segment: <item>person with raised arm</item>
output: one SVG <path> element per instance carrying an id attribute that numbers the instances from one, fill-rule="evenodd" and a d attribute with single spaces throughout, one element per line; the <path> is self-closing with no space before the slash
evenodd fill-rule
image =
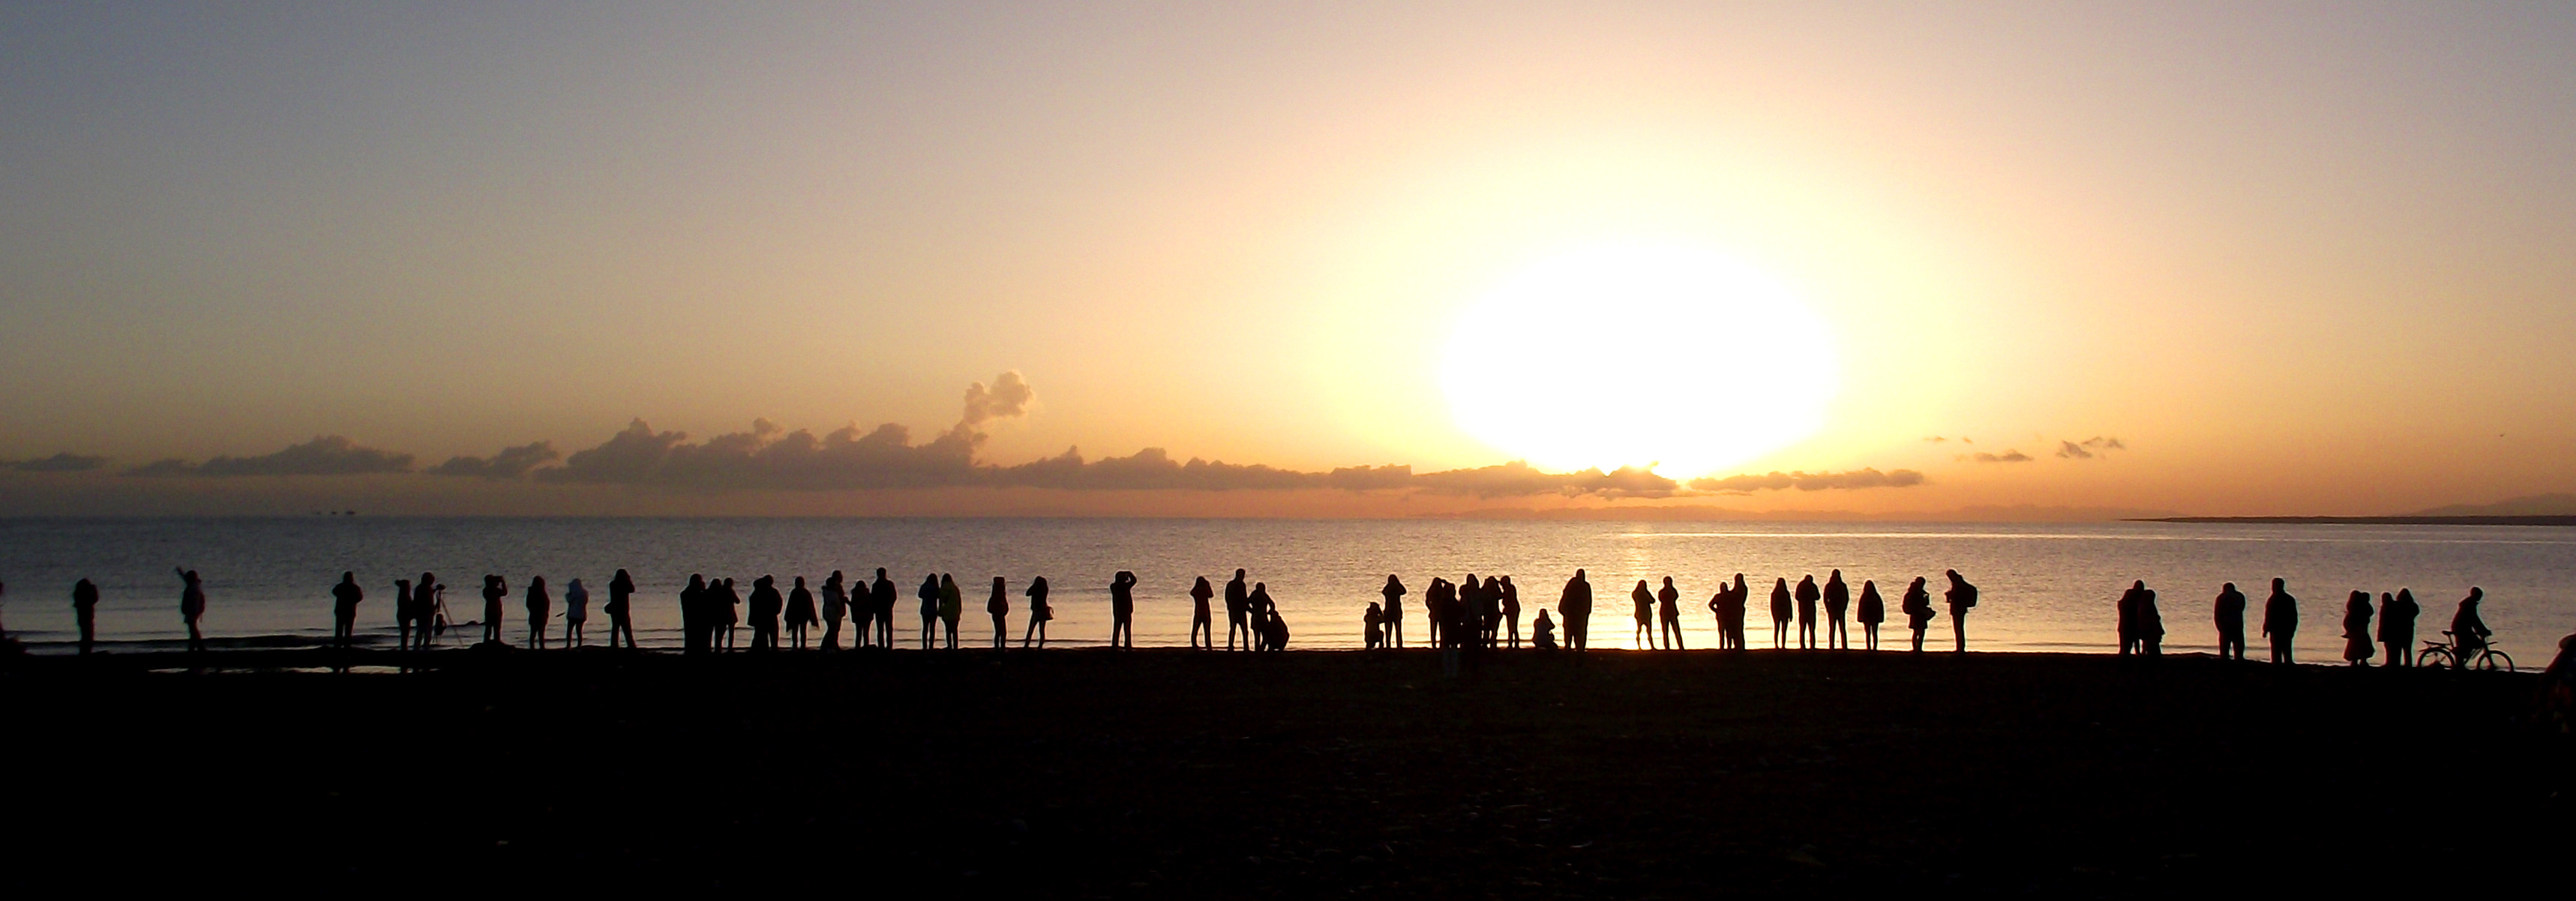
<path id="1" fill-rule="evenodd" d="M 1190 634 L 1191 648 L 1196 649 L 1213 649 L 1213 636 L 1211 600 L 1215 595 L 1215 591 L 1208 579 L 1203 575 L 1197 577 L 1188 595 L 1194 600 Z"/>
<path id="2" fill-rule="evenodd" d="M 1039 576 L 1032 578 L 1024 592 L 1030 604 L 1028 625 L 1023 637 L 1023 648 L 1029 647 L 1031 635 L 1035 636 L 1037 649 L 1043 649 L 1046 639 L 1047 624 L 1052 618 L 1052 610 L 1048 600 L 1050 587 L 1045 577 Z M 1117 629 L 1113 626 L 1113 644 Z"/>
<path id="3" fill-rule="evenodd" d="M 99 598 L 98 588 L 89 578 L 82 578 L 73 586 L 71 600 L 78 632 L 78 654 L 85 655 L 92 653 L 95 636 L 95 613 Z"/>
<path id="4" fill-rule="evenodd" d="M 1822 593 L 1811 574 L 1805 574 L 1795 589 L 1796 610 L 1799 648 L 1803 650 L 1816 648 L 1818 608 Z"/>
<path id="5" fill-rule="evenodd" d="M 1848 632 L 1846 620 L 1850 602 L 1849 586 L 1843 580 L 1839 569 L 1832 569 L 1822 591 L 1822 598 L 1825 615 L 1825 629 L 1824 643 L 1827 649 L 1849 649 Z"/>
<path id="6" fill-rule="evenodd" d="M 2267 598 L 2262 625 L 2262 633 L 2269 641 L 2271 649 L 2271 662 L 2278 664 L 2293 664 L 2295 634 L 2298 626 L 2298 611 L 2295 598 L 2287 592 L 2285 579 L 2276 577 L 2272 581 L 2271 592 Z"/>
<path id="7" fill-rule="evenodd" d="M 563 615 L 566 621 L 565 640 L 566 647 L 581 647 L 584 643 L 584 629 L 588 616 L 589 594 L 581 579 L 573 578 L 564 592 L 565 611 Z"/>
<path id="8" fill-rule="evenodd" d="M 1979 591 L 1954 569 L 1944 570 L 1950 586 L 1945 590 L 1945 599 L 1948 605 L 1954 632 L 1954 653 L 1964 653 L 1966 646 L 1964 621 L 1967 612 L 1976 606 L 1979 598 Z"/>
<path id="9" fill-rule="evenodd" d="M 2383 600 L 2376 636 L 2386 651 L 2385 665 L 2391 667 L 2411 667 L 2414 663 L 2412 654 L 2416 620 L 2420 612 L 2420 607 L 2411 594 L 2411 589 L 2402 588 L 2392 596 Z"/>
<path id="10" fill-rule="evenodd" d="M 609 616 L 611 631 L 610 648 L 617 648 L 622 634 L 627 648 L 634 649 L 636 645 L 631 620 L 631 599 L 636 590 L 635 583 L 627 570 L 621 568 L 616 571 L 609 586 L 609 601 L 601 610 Z"/>
<path id="11" fill-rule="evenodd" d="M 2213 609 L 2215 626 L 2218 633 L 2219 659 L 2243 660 L 2245 649 L 2245 615 L 2248 598 L 2231 582 L 2226 582 L 2214 600 Z"/>
<path id="12" fill-rule="evenodd" d="M 533 576 L 523 592 L 523 602 L 529 621 L 532 649 L 545 650 L 547 627 L 551 618 L 551 595 L 542 576 Z"/>
<path id="13" fill-rule="evenodd" d="M 1583 569 L 1578 569 L 1567 582 L 1562 591 L 1558 608 L 1568 648 L 1573 651 L 1585 651 L 1587 647 L 1588 620 L 1593 608 L 1593 593 Z"/>
<path id="14" fill-rule="evenodd" d="M 195 570 L 176 569 L 183 582 L 180 611 L 189 634 L 186 647 L 190 653 L 205 651 L 206 647 L 201 630 L 201 621 L 207 605 L 207 599 L 200 576 Z"/>
<path id="15" fill-rule="evenodd" d="M 1395 574 L 1389 574 L 1380 592 L 1384 600 L 1383 613 L 1388 647 L 1396 649 L 1403 648 L 1403 610 L 1402 599 L 1409 591 Z"/>
<path id="16" fill-rule="evenodd" d="M 1668 649 L 1683 650 L 1684 646 L 1678 604 L 1680 593 L 1671 576 L 1664 576 L 1661 588 L 1656 592 L 1658 620 L 1663 643 Z"/>
<path id="17" fill-rule="evenodd" d="M 1857 617 L 1864 630 L 1866 650 L 1877 651 L 1879 626 L 1885 621 L 1885 611 L 1883 599 L 1873 580 L 1864 580 L 1858 603 Z"/>
<path id="18" fill-rule="evenodd" d="M 364 597 L 363 591 L 356 582 L 353 572 L 344 571 L 342 580 L 330 589 L 334 599 L 334 625 L 333 642 L 336 647 L 347 648 L 353 643 L 355 624 L 358 608 Z"/>
<path id="19" fill-rule="evenodd" d="M 849 613 L 849 607 L 845 576 L 842 570 L 834 570 L 827 577 L 821 589 L 821 614 L 825 627 L 819 647 L 826 652 L 840 650 L 840 635 L 843 621 Z M 859 628 L 861 644 L 865 642 L 866 626 L 863 621 Z"/>
<path id="20" fill-rule="evenodd" d="M 805 650 L 807 646 L 807 633 L 819 620 L 815 596 L 803 576 L 795 576 L 788 596 L 784 617 L 791 648 L 795 650 Z"/>
<path id="21" fill-rule="evenodd" d="M 1114 575 L 1110 588 L 1113 618 L 1112 647 L 1133 648 L 1133 621 L 1134 607 L 1133 590 L 1140 580 L 1133 572 L 1122 570 Z"/>

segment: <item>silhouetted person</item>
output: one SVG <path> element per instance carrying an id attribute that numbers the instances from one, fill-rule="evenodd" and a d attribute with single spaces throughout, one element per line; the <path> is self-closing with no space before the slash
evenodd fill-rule
<path id="1" fill-rule="evenodd" d="M 1566 584 L 1561 594 L 1558 612 L 1563 622 L 1568 648 L 1575 651 L 1587 651 L 1588 619 L 1592 612 L 1594 598 L 1584 570 L 1578 569 Z"/>
<path id="2" fill-rule="evenodd" d="M 892 646 L 892 619 L 895 608 L 899 601 L 899 588 L 889 579 L 886 568 L 877 568 L 869 592 L 877 634 L 876 646 L 890 650 Z"/>
<path id="3" fill-rule="evenodd" d="M 2248 599 L 2232 582 L 2226 582 L 2215 599 L 2213 607 L 2215 624 L 2218 634 L 2220 659 L 2243 660 L 2246 646 L 2244 618 Z"/>
<path id="4" fill-rule="evenodd" d="M 1667 649 L 1684 650 L 1678 602 L 1681 595 L 1671 576 L 1666 576 L 1656 594 L 1658 603 L 1657 610 L 1661 636 Z"/>
<path id="5" fill-rule="evenodd" d="M 1965 649 L 1965 632 L 1964 621 L 1967 612 L 1977 604 L 1980 592 L 1953 569 L 1944 571 L 1950 586 L 1944 591 L 1952 621 L 1954 632 L 1954 652 L 1963 653 Z"/>
<path id="6" fill-rule="evenodd" d="M 342 580 L 331 589 L 334 600 L 334 628 L 333 641 L 336 646 L 346 648 L 352 644 L 358 607 L 363 599 L 363 591 L 356 583 L 353 572 L 344 571 Z"/>
<path id="7" fill-rule="evenodd" d="M 1909 628 L 1912 634 L 1912 652 L 1919 653 L 1923 650 L 1923 645 L 1928 625 L 1935 615 L 1926 585 L 1926 578 L 1915 576 L 1901 600 L 1901 611 L 1907 615 Z"/>
<path id="8" fill-rule="evenodd" d="M 1043 575 L 1033 578 L 1023 593 L 1030 601 L 1029 624 L 1023 636 L 1023 648 L 1029 647 L 1031 634 L 1035 635 L 1037 648 L 1043 649 L 1046 638 L 1047 623 L 1052 620 L 1052 609 L 1048 599 L 1051 589 Z M 1113 625 L 1113 646 L 1120 630 L 1118 626 Z M 1113 614 L 1116 606 L 1113 588 Z"/>
<path id="9" fill-rule="evenodd" d="M 1652 649 L 1656 648 L 1653 621 L 1654 594 L 1646 580 L 1638 580 L 1632 589 L 1631 594 L 1634 628 L 1632 639 L 1637 649 Z"/>
<path id="10" fill-rule="evenodd" d="M 1740 651 L 1749 649 L 1746 624 L 1749 614 L 1749 587 L 1742 572 L 1734 574 L 1726 608 L 1726 628 L 1731 634 L 1734 649 Z"/>
<path id="11" fill-rule="evenodd" d="M 1509 648 L 1520 648 L 1519 623 L 1522 611 L 1516 588 L 1509 575 L 1500 578 L 1500 601 L 1502 621 L 1506 629 Z"/>
<path id="12" fill-rule="evenodd" d="M 1532 627 L 1532 648 L 1541 651 L 1552 651 L 1557 649 L 1557 643 L 1554 636 L 1555 627 L 1546 609 L 1542 608 L 1538 613 Z"/>
<path id="13" fill-rule="evenodd" d="M 395 602 L 398 636 L 398 650 L 409 650 L 412 646 L 412 625 L 418 617 L 412 582 L 407 579 L 399 579 L 394 583 L 397 590 Z"/>
<path id="14" fill-rule="evenodd" d="M 785 626 L 789 635 L 791 649 L 805 650 L 808 630 L 819 621 L 814 593 L 807 587 L 805 577 L 795 576 L 788 596 L 785 614 Z"/>
<path id="15" fill-rule="evenodd" d="M 616 570 L 609 587 L 609 600 L 602 610 L 608 615 L 612 629 L 610 647 L 617 648 L 622 634 L 627 648 L 632 649 L 636 646 L 631 620 L 631 600 L 636 588 L 631 576 L 626 569 Z"/>
<path id="16" fill-rule="evenodd" d="M 2298 612 L 2295 598 L 2286 592 L 2285 579 L 2275 578 L 2265 606 L 2262 630 L 2271 647 L 2271 662 L 2278 664 L 2293 664 L 2294 641 L 2298 625 Z"/>
<path id="17" fill-rule="evenodd" d="M 2492 633 L 2483 622 L 2478 608 L 2484 594 L 2481 588 L 2473 587 L 2459 604 L 2451 625 L 2451 630 L 2457 667 L 2464 670 L 2472 667 L 2476 653 L 2487 647 Z"/>
<path id="18" fill-rule="evenodd" d="M 1857 617 L 1864 629 L 1866 650 L 1875 651 L 1877 647 L 1879 628 L 1886 618 L 1883 599 L 1872 580 L 1864 580 L 1858 603 Z"/>
<path id="19" fill-rule="evenodd" d="M 544 580 L 541 576 L 533 576 L 523 592 L 523 601 L 529 620 L 532 647 L 537 650 L 545 650 L 547 628 L 551 615 L 551 597 Z"/>
<path id="20" fill-rule="evenodd" d="M 2164 633 L 2154 591 L 2144 587 L 2141 580 L 2138 585 L 2140 594 L 2133 613 L 2136 618 L 2135 624 L 2141 651 L 2145 656 L 2160 656 L 2161 638 Z"/>
<path id="21" fill-rule="evenodd" d="M 1370 602 L 1363 616 L 1363 624 L 1364 649 L 1377 650 L 1384 648 L 1384 615 L 1382 605 L 1378 602 Z"/>
<path id="22" fill-rule="evenodd" d="M 1446 579 L 1434 576 L 1426 587 L 1423 600 L 1426 617 L 1426 629 L 1429 639 L 1435 647 L 1441 647 L 1444 626 L 1450 615 L 1449 604 L 1455 592 Z"/>
<path id="23" fill-rule="evenodd" d="M 1789 629 L 1794 615 L 1793 593 L 1784 577 L 1775 579 L 1775 586 L 1770 595 L 1770 611 L 1774 624 L 1774 648 L 1779 649 L 1785 647 L 1790 633 Z"/>
<path id="24" fill-rule="evenodd" d="M 920 602 L 921 634 L 922 650 L 930 650 L 935 646 L 941 601 L 941 590 L 938 576 L 934 573 L 926 576 L 924 581 L 917 591 L 917 596 Z"/>
<path id="25" fill-rule="evenodd" d="M 499 576 L 486 573 L 481 590 L 484 603 L 481 621 L 481 643 L 502 643 L 501 624 L 503 617 L 503 601 L 508 593 L 505 581 Z"/>
<path id="26" fill-rule="evenodd" d="M 2347 642 L 2342 655 L 2351 666 L 2366 667 L 2370 659 L 2376 655 L 2371 626 L 2373 615 L 2372 600 L 2368 592 L 2355 590 L 2349 594 L 2343 621 L 2343 636 Z"/>
<path id="27" fill-rule="evenodd" d="M 1249 595 L 1245 569 L 1237 569 L 1232 580 L 1224 585 L 1224 601 L 1229 619 L 1228 650 L 1235 651 L 1237 635 L 1241 632 L 1246 650 L 1255 647 L 1255 636 L 1250 629 L 1246 620 Z"/>
<path id="28" fill-rule="evenodd" d="M 963 608 L 962 592 L 954 582 L 952 574 L 942 573 L 939 582 L 940 603 L 939 610 L 946 641 L 946 649 L 953 650 L 957 649 L 957 634 Z"/>
<path id="29" fill-rule="evenodd" d="M 992 588 L 987 605 L 987 613 L 991 618 L 994 628 L 993 648 L 997 650 L 1005 649 L 1007 645 L 1007 620 L 1011 607 L 1004 577 L 996 576 L 992 582 Z"/>
<path id="30" fill-rule="evenodd" d="M 452 622 L 443 606 L 443 595 L 444 587 L 431 572 L 423 572 L 413 588 L 416 611 L 420 614 L 415 636 L 419 647 L 424 650 L 431 646 L 434 637 L 442 632 Z"/>
<path id="31" fill-rule="evenodd" d="M 2118 656 L 2129 656 L 2138 650 L 2140 643 L 2137 608 L 2140 602 L 2140 596 L 2146 591 L 2142 580 L 2138 580 L 2118 598 L 2116 609 L 2116 627 L 2119 643 Z"/>
<path id="32" fill-rule="evenodd" d="M 1259 632 L 1262 648 L 1271 651 L 1285 651 L 1290 638 L 1290 632 L 1271 597 L 1267 592 L 1265 583 L 1255 583 L 1248 597 L 1248 601 L 1259 617 Z"/>
<path id="33" fill-rule="evenodd" d="M 849 606 L 844 572 L 835 569 L 827 578 L 822 587 L 822 602 L 821 613 L 825 627 L 820 649 L 827 651 L 835 651 L 840 649 L 839 637 L 843 621 L 849 612 Z M 866 644 L 867 628 L 864 613 L 858 629 L 860 644 Z"/>
<path id="34" fill-rule="evenodd" d="M 575 577 L 568 585 L 564 593 L 566 629 L 565 643 L 569 647 L 581 647 L 584 642 L 584 628 L 588 615 L 588 592 L 581 579 Z"/>
<path id="35" fill-rule="evenodd" d="M 91 580 L 84 578 L 77 581 L 72 590 L 71 601 L 79 634 L 78 653 L 84 656 L 92 652 L 95 636 L 95 612 L 99 599 L 99 591 Z"/>
<path id="36" fill-rule="evenodd" d="M 777 649 L 782 615 L 784 611 L 784 599 L 776 586 L 774 576 L 766 574 L 755 579 L 754 586 L 748 598 L 748 616 L 752 630 L 750 651 L 772 651 Z"/>
<path id="37" fill-rule="evenodd" d="M 710 590 L 702 575 L 693 573 L 680 593 L 680 604 L 683 623 L 684 653 L 693 655 L 706 653 L 711 650 L 712 621 L 709 615 L 707 595 Z"/>
<path id="38" fill-rule="evenodd" d="M 1133 590 L 1139 579 L 1133 572 L 1121 570 L 1114 575 L 1110 588 L 1113 619 L 1113 631 L 1110 643 L 1112 647 L 1133 648 L 1133 623 L 1134 607 Z"/>
<path id="39" fill-rule="evenodd" d="M 1793 595 L 1796 602 L 1798 641 L 1799 649 L 1813 649 L 1816 645 L 1818 610 L 1821 592 L 1810 573 L 1797 584 Z"/>
<path id="40" fill-rule="evenodd" d="M 743 596 L 737 591 L 735 578 L 727 577 L 722 580 L 716 592 L 720 601 L 716 610 L 723 628 L 723 650 L 731 651 L 735 649 L 736 631 L 742 620 Z"/>
<path id="41" fill-rule="evenodd" d="M 1829 649 L 1848 649 L 1849 645 L 1846 619 L 1850 602 L 1849 590 L 1838 569 L 1833 569 L 1822 589 L 1822 599 L 1826 616 L 1825 646 Z"/>
<path id="42" fill-rule="evenodd" d="M 2416 619 L 2420 612 L 2420 606 L 2414 599 L 2409 589 L 2401 589 L 2394 596 L 2383 601 L 2377 628 L 2377 638 L 2385 649 L 2386 657 L 2385 665 L 2392 667 L 2410 667 L 2414 665 L 2413 646 Z"/>
<path id="43" fill-rule="evenodd" d="M 1384 621 L 1388 644 L 1392 648 L 1403 648 L 1403 608 L 1402 599 L 1409 591 L 1395 574 L 1389 574 L 1380 592 L 1384 599 Z"/>
<path id="44" fill-rule="evenodd" d="M 1498 635 L 1501 618 L 1502 587 L 1496 577 L 1488 576 L 1483 580 L 1478 604 L 1475 611 L 1478 618 L 1479 640 L 1475 647 L 1488 649 L 1498 646 Z"/>
<path id="45" fill-rule="evenodd" d="M 1213 634 L 1211 600 L 1215 595 L 1215 590 L 1205 576 L 1198 576 L 1188 595 L 1193 599 L 1193 608 L 1190 637 L 1191 647 L 1213 649 Z"/>
<path id="46" fill-rule="evenodd" d="M 200 627 L 201 620 L 206 608 L 207 601 L 202 582 L 196 571 L 179 569 L 178 573 L 183 581 L 183 587 L 180 608 L 184 623 L 188 631 L 187 650 L 192 653 L 206 650 Z"/>

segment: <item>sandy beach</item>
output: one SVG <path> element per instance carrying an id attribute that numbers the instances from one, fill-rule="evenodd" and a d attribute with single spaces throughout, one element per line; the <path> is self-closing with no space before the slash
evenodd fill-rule
<path id="1" fill-rule="evenodd" d="M 1683 897 L 1944 891 L 2138 897 L 2268 887 L 2302 891 L 2538 871 L 2537 851 L 2566 842 L 2565 749 L 2517 729 L 2536 676 L 2018 654 L 1712 653 L 1495 654 L 1460 680 L 1442 680 L 1432 653 L 1086 651 L 731 655 L 440 651 L 410 674 L 292 672 L 333 662 L 314 651 L 218 652 L 201 674 L 175 653 L 12 659 L 4 676 L 19 730 L 10 752 L 13 878 L 58 886 L 111 880 L 323 887 L 890 888 L 1073 897 Z M 347 662 L 372 669 L 406 662 L 392 653 L 357 651 Z"/>

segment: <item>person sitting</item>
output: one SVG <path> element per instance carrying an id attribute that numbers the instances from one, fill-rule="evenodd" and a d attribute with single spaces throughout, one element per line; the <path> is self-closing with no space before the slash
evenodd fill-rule
<path id="1" fill-rule="evenodd" d="M 1364 616 L 1364 645 L 1366 649 L 1374 650 L 1384 648 L 1385 638 L 1383 624 L 1383 608 L 1379 602 L 1370 602 Z"/>
<path id="2" fill-rule="evenodd" d="M 1541 651 L 1553 651 L 1558 647 L 1554 636 L 1555 626 L 1549 615 L 1548 611 L 1543 608 L 1539 611 L 1532 630 L 1532 647 Z"/>

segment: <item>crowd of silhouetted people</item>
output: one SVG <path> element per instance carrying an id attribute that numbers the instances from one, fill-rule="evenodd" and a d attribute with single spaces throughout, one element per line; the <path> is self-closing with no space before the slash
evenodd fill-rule
<path id="1" fill-rule="evenodd" d="M 2368 666 L 2372 658 L 2384 655 L 2384 666 L 2413 667 L 2429 656 L 2443 658 L 2462 667 L 2476 666 L 2489 652 L 2492 633 L 2481 617 L 2482 588 L 2472 587 L 2458 603 L 2444 641 L 2428 642 L 2421 650 L 2415 645 L 2421 608 L 2409 588 L 2380 593 L 2375 611 L 2369 591 L 2353 590 L 2347 597 L 2341 622 L 2344 644 L 2340 658 L 2355 666 Z M 2116 607 L 2120 656 L 2160 656 L 2165 629 L 2154 591 L 2139 579 L 2120 595 Z M 2272 663 L 2294 663 L 2295 638 L 2301 625 L 2298 600 L 2288 592 L 2285 578 L 2273 578 L 2261 612 L 2260 633 L 2268 642 Z M 2221 659 L 2244 660 L 2249 599 L 2233 582 L 2223 584 L 2212 606 Z"/>

